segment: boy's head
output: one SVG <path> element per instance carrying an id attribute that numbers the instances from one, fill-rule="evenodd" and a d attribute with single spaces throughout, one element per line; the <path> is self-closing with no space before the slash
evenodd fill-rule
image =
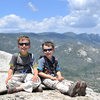
<path id="1" fill-rule="evenodd" d="M 30 38 L 27 36 L 20 36 L 17 40 L 17 41 L 19 45 L 20 41 L 22 41 L 27 40 L 30 44 Z"/>
<path id="2" fill-rule="evenodd" d="M 52 47 L 52 49 L 56 49 L 54 48 L 54 44 L 52 42 L 48 41 L 47 41 L 43 43 L 42 46 L 42 50 L 44 50 L 44 46 Z"/>
<path id="3" fill-rule="evenodd" d="M 28 36 L 21 36 L 17 39 L 18 45 L 19 50 L 20 48 L 21 54 L 26 55 L 30 47 L 30 40 Z"/>
<path id="4" fill-rule="evenodd" d="M 45 41 L 42 45 L 42 48 L 43 52 L 45 55 L 46 56 L 49 58 L 51 58 L 53 53 L 54 52 L 55 52 L 54 44 L 52 42 L 48 41 L 46 43 Z"/>

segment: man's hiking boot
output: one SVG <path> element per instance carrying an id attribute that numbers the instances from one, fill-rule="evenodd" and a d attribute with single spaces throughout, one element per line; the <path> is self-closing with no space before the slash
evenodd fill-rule
<path id="1" fill-rule="evenodd" d="M 19 92 L 19 90 L 15 88 L 8 88 L 7 93 L 9 94 Z"/>
<path id="2" fill-rule="evenodd" d="M 76 82 L 69 87 L 68 95 L 72 97 L 74 97 L 78 92 L 80 88 L 80 82 L 78 82 L 80 81 Z"/>
<path id="3" fill-rule="evenodd" d="M 7 93 L 7 89 L 4 89 L 0 90 L 0 95 L 8 94 Z"/>
<path id="4" fill-rule="evenodd" d="M 78 92 L 78 96 L 85 96 L 86 94 L 86 89 L 87 85 L 86 85 L 85 81 L 82 81 L 80 85 L 80 88 Z"/>

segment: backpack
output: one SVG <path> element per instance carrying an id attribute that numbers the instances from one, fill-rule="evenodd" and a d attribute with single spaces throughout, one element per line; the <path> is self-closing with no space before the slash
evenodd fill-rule
<path id="1" fill-rule="evenodd" d="M 45 56 L 41 55 L 39 59 L 44 58 L 45 61 L 43 71 L 44 73 L 48 74 L 52 75 L 51 74 L 55 76 L 57 71 L 56 70 L 57 65 L 58 63 L 55 57 L 53 56 L 52 60 L 53 58 L 52 62 Z"/>
<path id="2" fill-rule="evenodd" d="M 32 55 L 34 54 L 29 53 L 30 56 L 32 56 L 32 60 L 27 66 L 26 64 L 26 68 L 23 72 L 22 70 L 21 73 L 27 73 L 30 69 L 31 74 L 32 72 L 30 68 L 35 59 L 36 58 Z M 15 56 L 16 61 L 17 61 L 19 54 L 20 53 L 16 53 Z M 13 73 L 14 74 L 16 70 L 16 66 Z M 17 65 L 17 62 L 16 63 Z"/>

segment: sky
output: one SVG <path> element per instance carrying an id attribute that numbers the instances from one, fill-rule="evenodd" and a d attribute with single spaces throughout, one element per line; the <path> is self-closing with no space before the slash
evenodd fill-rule
<path id="1" fill-rule="evenodd" d="M 27 32 L 32 32 L 36 33 L 47 32 L 55 32 L 62 33 L 69 32 L 73 32 L 77 34 L 83 33 L 94 34 L 100 34 L 100 0 L 0 0 L 0 33 L 8 33 Z"/>

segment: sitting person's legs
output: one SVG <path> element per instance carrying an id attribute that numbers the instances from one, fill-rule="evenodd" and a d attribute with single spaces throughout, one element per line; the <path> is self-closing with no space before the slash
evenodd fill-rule
<path id="1" fill-rule="evenodd" d="M 24 80 L 24 83 L 21 84 L 21 86 L 24 90 L 28 92 L 32 92 L 34 88 L 35 90 L 41 83 L 41 81 L 39 77 L 38 76 L 38 80 L 35 82 L 32 81 L 33 77 L 33 74 L 27 74 Z"/>

